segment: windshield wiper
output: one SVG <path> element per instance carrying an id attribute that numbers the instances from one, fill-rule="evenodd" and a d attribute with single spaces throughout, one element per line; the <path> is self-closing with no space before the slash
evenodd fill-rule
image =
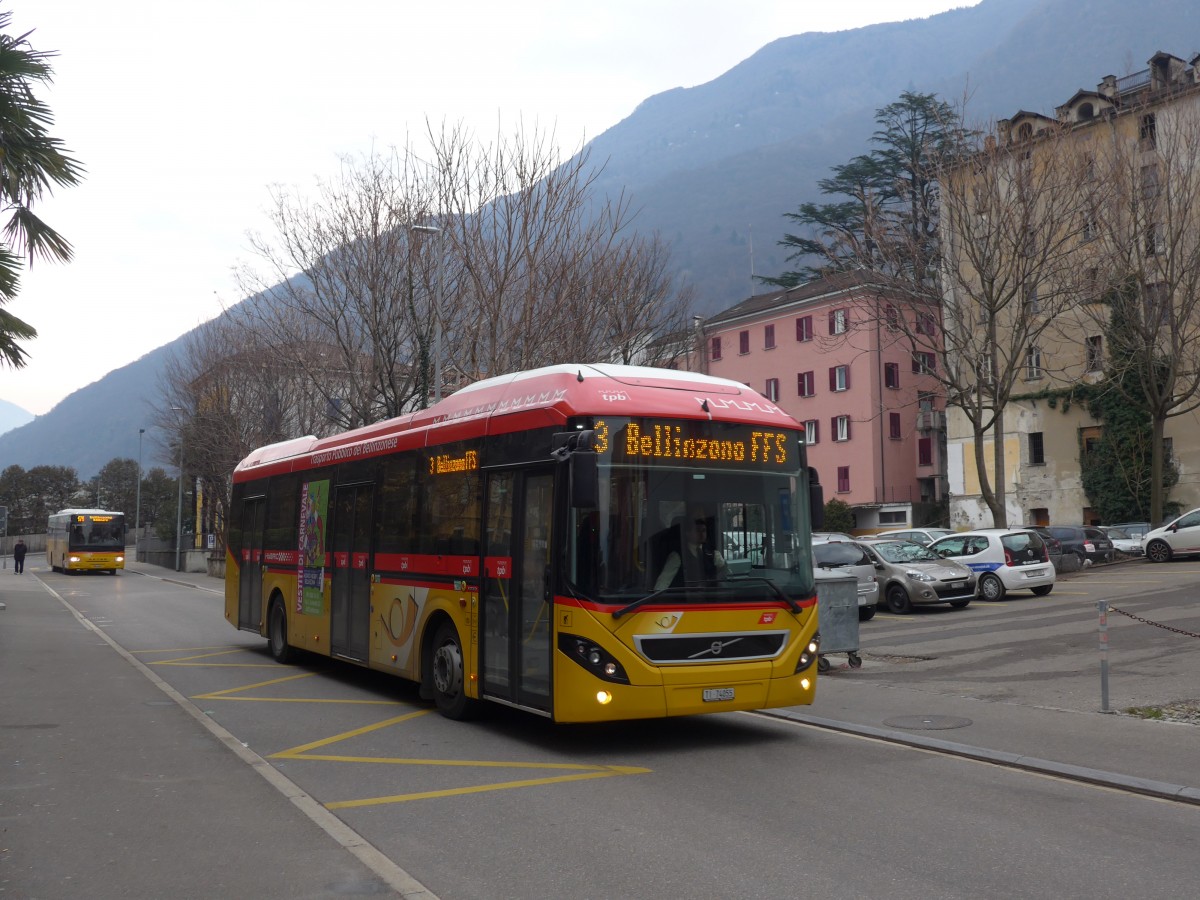
<path id="1" fill-rule="evenodd" d="M 614 619 L 618 619 L 624 615 L 635 610 L 645 604 L 664 593 L 673 589 L 669 586 L 658 590 L 644 597 L 635 600 L 626 606 L 617 610 L 612 614 Z"/>
<path id="2" fill-rule="evenodd" d="M 755 581 L 767 584 L 779 599 L 783 600 L 789 607 L 793 613 L 800 613 L 802 608 L 779 588 L 771 579 L 759 576 L 743 576 L 738 578 L 738 581 Z"/>
<path id="3" fill-rule="evenodd" d="M 738 576 L 736 580 L 739 583 L 749 581 L 765 583 L 777 597 L 787 604 L 793 613 L 800 613 L 802 608 L 782 591 L 773 581 L 765 577 L 753 576 Z M 671 587 L 666 587 L 634 601 L 624 607 L 613 612 L 613 618 L 617 619 L 633 611 L 672 589 Z"/>

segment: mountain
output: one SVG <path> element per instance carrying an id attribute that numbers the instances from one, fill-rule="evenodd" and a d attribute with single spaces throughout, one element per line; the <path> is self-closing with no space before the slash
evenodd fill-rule
<path id="1" fill-rule="evenodd" d="M 0 434 L 27 423 L 34 419 L 34 415 L 26 410 L 12 403 L 0 399 Z"/>
<path id="2" fill-rule="evenodd" d="M 593 164 L 606 164 L 598 185 L 611 192 L 624 189 L 639 213 L 634 225 L 644 232 L 658 231 L 671 245 L 675 267 L 696 286 L 699 313 L 708 314 L 740 302 L 756 290 L 751 275 L 777 275 L 789 266 L 777 242 L 788 228 L 783 216 L 805 201 L 819 199 L 815 183 L 833 166 L 867 150 L 875 110 L 897 99 L 904 90 L 935 92 L 951 103 L 969 95 L 968 110 L 978 124 L 1025 109 L 1050 114 L 1080 88 L 1093 89 L 1103 76 L 1137 72 L 1160 49 L 1189 60 L 1200 50 L 1200 2 L 1183 0 L 985 0 L 974 7 L 954 10 L 927 19 L 876 25 L 844 32 L 803 34 L 775 40 L 713 81 L 690 88 L 676 88 L 645 99 L 629 116 L 588 144 Z M 113 456 L 136 457 L 138 428 L 144 426 L 158 386 L 158 374 L 173 345 L 168 345 L 70 395 L 46 415 L 0 436 L 0 465 L 54 463 L 74 466 L 88 478 Z"/>

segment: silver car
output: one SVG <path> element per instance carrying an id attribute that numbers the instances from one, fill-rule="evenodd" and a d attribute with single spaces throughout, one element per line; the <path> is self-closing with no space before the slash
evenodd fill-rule
<path id="1" fill-rule="evenodd" d="M 978 586 L 976 573 L 960 563 L 940 557 L 927 548 L 915 542 L 894 540 L 875 540 L 859 542 L 874 562 L 881 601 L 892 613 L 905 614 L 911 612 L 914 605 L 947 603 L 954 608 L 964 608 L 976 597 Z"/>
<path id="2" fill-rule="evenodd" d="M 827 576 L 842 575 L 853 575 L 857 578 L 858 616 L 860 621 L 867 621 L 874 616 L 879 596 L 872 559 L 862 546 L 852 541 L 813 542 L 812 548 L 814 576 L 818 581 Z"/>

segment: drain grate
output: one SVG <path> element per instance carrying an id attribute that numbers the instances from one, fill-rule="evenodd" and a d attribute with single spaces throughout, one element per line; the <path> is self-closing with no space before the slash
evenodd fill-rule
<path id="1" fill-rule="evenodd" d="M 884 721 L 885 726 L 907 730 L 946 730 L 964 727 L 974 723 L 971 719 L 962 717 L 931 715 L 915 715 L 891 718 Z"/>

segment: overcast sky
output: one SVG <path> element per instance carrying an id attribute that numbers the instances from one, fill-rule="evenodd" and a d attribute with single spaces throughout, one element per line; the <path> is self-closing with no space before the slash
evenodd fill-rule
<path id="1" fill-rule="evenodd" d="M 616 124 L 652 94 L 711 81 L 774 39 L 805 32 L 845 30 L 879 22 L 925 17 L 979 0 L 608 0 L 592 4 L 543 0 L 466 0 L 423 4 L 408 0 L 217 0 L 189 5 L 160 0 L 0 0 L 36 49 L 56 51 L 54 85 L 40 93 L 56 115 L 52 133 L 88 168 L 85 182 L 42 201 L 35 210 L 76 247 L 70 265 L 35 263 L 10 311 L 39 329 L 39 339 L 25 345 L 32 362 L 21 371 L 0 368 L 0 398 L 42 415 L 67 395 L 185 333 L 240 299 L 230 272 L 248 259 L 246 232 L 262 229 L 272 183 L 310 189 L 317 178 L 333 175 L 339 158 L 420 138 L 427 122 L 467 125 L 483 140 L 523 124 L 553 131 L 566 152 Z"/>

